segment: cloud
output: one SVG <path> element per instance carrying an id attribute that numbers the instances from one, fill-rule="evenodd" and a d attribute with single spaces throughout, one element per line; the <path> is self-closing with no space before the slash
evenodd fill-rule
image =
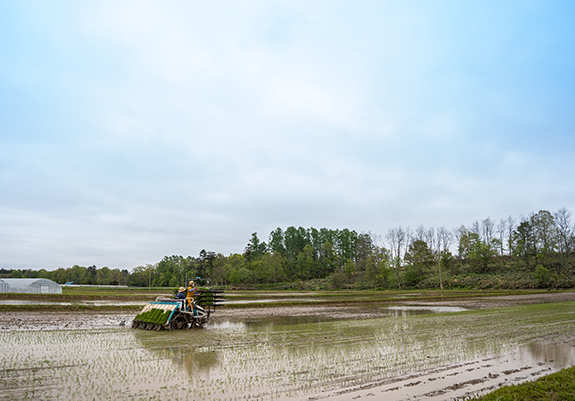
<path id="1" fill-rule="evenodd" d="M 431 7 L 425 2 L 406 3 L 260 2 L 209 3 L 193 2 L 104 2 L 92 3 L 32 3 L 0 12 L 1 37 L 14 37 L 0 66 L 0 147 L 1 227 L 0 265 L 56 266 L 78 264 L 129 268 L 173 254 L 195 255 L 203 248 L 225 253 L 241 252 L 252 231 L 264 238 L 272 229 L 294 225 L 352 229 L 383 234 L 392 226 L 456 226 L 480 219 L 573 205 L 572 152 L 572 57 L 567 52 L 555 53 L 548 48 L 565 49 L 575 39 L 575 32 L 559 11 L 540 3 L 518 8 L 513 4 L 493 5 L 449 3 Z M 541 23 L 540 15 L 561 25 Z"/>

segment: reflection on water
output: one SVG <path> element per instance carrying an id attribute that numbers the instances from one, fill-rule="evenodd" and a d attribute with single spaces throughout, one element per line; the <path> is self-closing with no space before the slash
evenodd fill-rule
<path id="1" fill-rule="evenodd" d="M 460 312 L 468 310 L 460 307 L 436 306 L 392 306 L 388 307 L 382 308 L 382 313 L 386 314 L 390 316 L 400 317 L 418 315 L 438 313 L 445 313 Z"/>
<path id="2" fill-rule="evenodd" d="M 0 305 L 71 305 L 71 303 L 69 302 L 54 302 L 46 301 L 24 300 L 0 300 Z"/>
<path id="3" fill-rule="evenodd" d="M 120 302 L 112 300 L 106 301 L 107 300 L 97 301 L 84 301 L 86 300 L 69 302 L 50 301 L 28 300 L 0 300 L 0 305 L 62 305 L 66 306 L 75 305 L 93 305 L 97 306 L 104 305 L 116 306 L 129 305 L 145 305 L 149 302 L 145 301 L 136 301 Z"/>
<path id="4" fill-rule="evenodd" d="M 209 378 L 211 370 L 218 368 L 219 364 L 218 356 L 218 352 L 211 350 L 200 343 L 192 341 L 191 343 L 187 342 L 182 343 L 180 338 L 176 341 L 172 341 L 180 335 L 186 333 L 191 336 L 190 340 L 192 340 L 194 334 L 200 334 L 199 331 L 162 332 L 160 333 L 149 332 L 136 330 L 133 335 L 139 342 L 143 348 L 158 358 L 166 360 L 171 360 L 174 365 L 186 373 L 189 378 L 201 378 L 205 379 Z"/>
<path id="5" fill-rule="evenodd" d="M 333 321 L 333 318 L 313 316 L 274 316 L 272 317 L 254 319 L 234 320 L 230 319 L 220 320 L 212 320 L 204 327 L 209 330 L 219 330 L 223 329 L 238 330 L 242 330 L 248 332 L 260 332 L 284 330 L 289 326 L 317 323 L 327 321 Z"/>
<path id="6" fill-rule="evenodd" d="M 321 298 L 278 298 L 274 299 L 265 299 L 243 300 L 232 300 L 226 299 L 225 304 L 244 304 L 265 303 L 269 303 L 292 302 L 304 302 L 302 303 L 310 302 L 314 302 L 327 301 L 327 299 Z"/>
<path id="7" fill-rule="evenodd" d="M 543 363 L 558 370 L 575 365 L 575 348 L 573 345 L 564 343 L 560 343 L 556 344 L 530 344 L 520 349 L 524 352 L 519 353 L 518 361 L 522 364 L 528 364 Z"/>
<path id="8" fill-rule="evenodd" d="M 284 326 L 309 324 L 345 320 L 339 315 L 335 313 L 331 315 L 293 316 L 268 316 L 264 318 L 245 318 L 241 320 L 229 319 L 219 319 L 215 316 L 208 324 L 205 329 L 228 329 L 252 331 L 266 331 L 283 330 Z M 460 312 L 465 311 L 465 308 L 455 307 L 420 305 L 422 306 L 401 306 L 377 307 L 369 309 L 376 317 L 404 317 L 409 316 L 441 313 Z M 349 315 L 348 319 L 353 319 L 353 313 Z M 362 311 L 368 310 L 363 308 Z M 357 309 L 358 313 L 361 310 Z"/>
<path id="9" fill-rule="evenodd" d="M 198 375 L 209 377 L 210 370 L 216 368 L 218 365 L 218 355 L 216 351 L 202 350 L 195 347 L 174 348 L 170 347 L 168 349 L 168 356 L 174 363 L 176 365 L 184 369 L 189 377 L 192 377 Z"/>
<path id="10" fill-rule="evenodd" d="M 234 321 L 228 320 L 218 321 L 210 320 L 207 325 L 204 326 L 205 329 L 224 329 L 241 330 L 245 330 L 247 327 L 246 323 L 241 321 Z"/>

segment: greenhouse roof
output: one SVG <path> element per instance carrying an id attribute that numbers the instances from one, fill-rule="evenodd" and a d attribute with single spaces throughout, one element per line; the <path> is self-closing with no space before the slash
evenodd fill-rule
<path id="1" fill-rule="evenodd" d="M 9 278 L 7 279 L 1 279 L 0 282 L 3 284 L 1 288 L 2 292 L 10 292 L 39 293 L 61 293 L 62 289 L 60 285 L 52 280 L 41 278 L 27 278 L 19 279 Z"/>
<path id="2" fill-rule="evenodd" d="M 51 280 L 40 278 L 5 278 L 1 280 L 7 283 L 11 286 L 18 287 L 25 287 L 37 281 L 46 281 L 51 283 L 58 284 Z"/>

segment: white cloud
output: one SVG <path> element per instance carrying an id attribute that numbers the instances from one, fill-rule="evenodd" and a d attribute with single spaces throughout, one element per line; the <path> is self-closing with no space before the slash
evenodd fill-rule
<path id="1" fill-rule="evenodd" d="M 531 125 L 532 93 L 523 101 L 524 86 L 510 79 L 503 89 L 497 85 L 507 78 L 480 32 L 465 30 L 469 20 L 477 27 L 490 26 L 467 12 L 470 6 L 430 7 L 425 3 L 296 3 L 233 2 L 111 2 L 54 4 L 30 12 L 33 16 L 17 22 L 27 34 L 6 54 L 10 83 L 0 82 L 14 112 L 4 114 L 1 125 L 0 184 L 6 187 L 0 206 L 5 213 L 0 233 L 5 239 L 0 255 L 14 263 L 91 264 L 127 267 L 158 260 L 167 253 L 195 254 L 203 248 L 224 252 L 241 252 L 251 232 L 258 231 L 262 238 L 276 226 L 308 225 L 368 230 L 382 234 L 393 225 L 457 225 L 480 219 L 551 207 L 544 204 L 572 207 L 570 116 L 549 110 L 570 110 L 569 75 L 558 76 L 559 86 L 526 63 L 522 66 L 551 88 L 566 87 L 561 95 L 543 90 L 540 96 L 555 106 L 539 110 L 536 131 Z M 552 132 L 562 143 L 534 141 L 534 132 Z M 22 90 L 23 75 L 35 83 Z M 465 31 L 465 41 L 452 34 Z M 509 32 L 491 32 L 493 38 Z M 22 115 L 35 117 L 23 123 Z"/>

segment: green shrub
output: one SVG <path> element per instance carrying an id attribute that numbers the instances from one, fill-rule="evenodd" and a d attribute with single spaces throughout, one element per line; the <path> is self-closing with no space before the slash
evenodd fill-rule
<path id="1" fill-rule="evenodd" d="M 536 268 L 535 272 L 533 276 L 536 281 L 538 287 L 547 287 L 549 284 L 551 277 L 551 275 L 548 269 L 541 265 L 537 265 Z"/>

